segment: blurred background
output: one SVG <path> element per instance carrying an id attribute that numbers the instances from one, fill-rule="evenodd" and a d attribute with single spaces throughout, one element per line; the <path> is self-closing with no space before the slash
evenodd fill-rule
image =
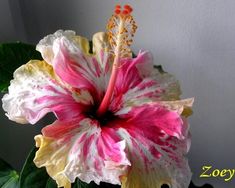
<path id="1" fill-rule="evenodd" d="M 183 93 L 182 98 L 195 97 L 194 114 L 190 119 L 192 138 L 192 146 L 188 156 L 193 175 L 193 180 L 196 184 L 211 183 L 216 188 L 232 188 L 235 184 L 235 176 L 231 182 L 224 182 L 223 178 L 200 179 L 201 167 L 206 164 L 218 169 L 235 169 L 235 99 L 235 24 L 235 1 L 231 0 L 222 1 L 218 0 L 148 0 L 144 1 L 140 0 L 101 0 L 97 1 L 91 0 L 39 0 L 0 0 L 0 42 L 8 42 L 21 41 L 36 44 L 43 37 L 60 29 L 73 29 L 80 35 L 91 38 L 93 33 L 104 30 L 108 19 L 112 13 L 114 6 L 118 3 L 130 3 L 134 8 L 134 15 L 139 27 L 134 41 L 133 51 L 137 53 L 141 49 L 151 51 L 155 59 L 155 64 L 161 64 L 165 70 L 175 75 L 180 82 Z M 42 120 L 36 125 L 18 125 L 8 120 L 1 108 L 0 110 L 0 156 L 13 165 L 16 169 L 20 169 L 27 154 L 34 144 L 33 138 L 48 121 Z"/>

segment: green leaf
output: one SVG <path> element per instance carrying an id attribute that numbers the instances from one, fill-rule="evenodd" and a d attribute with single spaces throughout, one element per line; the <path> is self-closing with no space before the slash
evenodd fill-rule
<path id="1" fill-rule="evenodd" d="M 45 168 L 37 168 L 34 163 L 33 160 L 35 156 L 36 148 L 34 148 L 30 153 L 26 160 L 20 175 L 20 188 L 57 188 L 56 184 L 52 182 L 54 180 L 51 180 L 46 171 Z"/>
<path id="2" fill-rule="evenodd" d="M 161 74 L 166 73 L 163 69 L 161 65 L 154 65 L 154 68 L 157 69 L 158 69 L 158 70 Z"/>
<path id="3" fill-rule="evenodd" d="M 34 59 L 42 60 L 41 54 L 37 51 L 35 50 L 35 46 L 33 45 L 18 42 L 16 43 L 6 43 L 0 44 L 0 91 L 6 91 L 11 79 L 13 78 L 13 72 L 19 67 L 24 64 L 28 62 L 29 60 Z"/>
<path id="4" fill-rule="evenodd" d="M 0 160 L 0 187 L 3 188 L 19 188 L 19 176 L 15 170 L 14 169 L 13 170 L 11 166 L 1 159 Z"/>
<path id="5" fill-rule="evenodd" d="M 97 185 L 93 182 L 92 182 L 89 184 L 86 183 L 81 181 L 82 180 L 76 179 L 76 181 L 73 185 L 72 183 L 72 188 L 101 188 L 101 187 Z"/>
<path id="6" fill-rule="evenodd" d="M 76 179 L 76 181 L 73 185 L 72 183 L 72 188 L 120 188 L 120 187 L 119 185 L 115 185 L 107 183 L 101 182 L 100 185 L 98 185 L 93 182 L 92 182 L 89 184 L 85 183 L 78 179 Z"/>
<path id="7" fill-rule="evenodd" d="M 35 153 L 37 150 L 35 147 L 30 153 L 27 158 L 24 165 L 22 170 L 20 174 L 20 187 L 23 188 L 27 187 L 32 188 L 57 188 L 56 184 L 54 184 L 50 181 L 55 181 L 53 180 L 49 180 L 50 178 L 47 173 L 45 169 L 46 168 L 37 168 L 34 163 L 33 161 L 35 154 Z"/>
<path id="8" fill-rule="evenodd" d="M 52 178 L 48 177 L 47 183 L 45 187 L 46 188 L 57 188 L 57 184 L 56 183 Z"/>

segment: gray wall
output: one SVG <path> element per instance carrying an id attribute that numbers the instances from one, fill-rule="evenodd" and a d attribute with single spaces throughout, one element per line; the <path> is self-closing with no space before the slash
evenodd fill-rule
<path id="1" fill-rule="evenodd" d="M 210 182 L 217 188 L 234 187 L 235 177 L 232 182 L 226 183 L 221 179 L 199 179 L 202 165 L 211 165 L 215 168 L 234 168 L 235 160 L 234 144 L 235 140 L 235 104 L 234 100 L 235 86 L 235 16 L 235 1 L 231 0 L 222 1 L 218 0 L 146 0 L 126 1 L 118 1 L 124 3 L 128 2 L 133 5 L 135 17 L 139 27 L 133 48 L 137 53 L 139 49 L 150 50 L 154 56 L 156 64 L 162 64 L 165 70 L 173 74 L 180 80 L 183 92 L 183 97 L 195 97 L 194 114 L 190 119 L 192 136 L 192 146 L 189 155 L 189 161 L 194 174 L 193 178 L 196 183 L 201 184 L 205 182 Z M 4 0 L 0 2 L 0 25 L 1 29 L 0 39 L 5 41 L 18 38 L 34 43 L 48 33 L 52 33 L 59 28 L 76 30 L 80 35 L 91 37 L 93 33 L 104 29 L 116 1 L 106 0 L 69 0 L 63 1 L 49 0 L 21 0 L 15 5 L 13 0 L 9 4 Z M 8 121 L 1 112 L 0 148 L 1 147 L 0 155 L 7 159 L 18 168 L 21 164 L 21 160 L 33 143 L 33 134 L 41 129 L 30 126 L 18 126 Z M 18 16 L 11 16 L 11 8 L 15 12 Z M 20 37 L 13 30 L 19 31 Z"/>
<path id="2" fill-rule="evenodd" d="M 0 40 L 2 41 L 15 40 L 16 38 L 16 33 L 14 29 L 14 25 L 12 19 L 12 17 L 10 9 L 8 2 L 9 1 L 4 0 L 2 1 L 0 1 L 0 28 L 1 32 L 0 35 Z"/>

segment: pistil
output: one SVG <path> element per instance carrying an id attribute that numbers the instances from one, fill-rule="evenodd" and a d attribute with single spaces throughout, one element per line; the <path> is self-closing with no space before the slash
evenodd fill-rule
<path id="1" fill-rule="evenodd" d="M 132 42 L 132 38 L 135 32 L 137 27 L 135 24 L 135 22 L 130 14 L 132 12 L 132 8 L 128 5 L 125 5 L 123 10 L 121 12 L 121 6 L 117 5 L 115 9 L 114 14 L 110 19 L 107 26 L 107 33 L 110 45 L 110 54 L 112 54 L 114 58 L 113 59 L 113 63 L 112 70 L 107 90 L 103 99 L 100 106 L 99 107 L 97 112 L 97 116 L 101 117 L 102 116 L 107 112 L 108 108 L 109 105 L 112 98 L 118 74 L 119 67 L 121 66 L 120 63 L 120 58 L 129 57 L 131 57 L 131 51 L 129 47 L 130 46 Z"/>

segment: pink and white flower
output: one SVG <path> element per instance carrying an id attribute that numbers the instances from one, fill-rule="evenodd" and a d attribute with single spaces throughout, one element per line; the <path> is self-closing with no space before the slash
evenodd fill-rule
<path id="1" fill-rule="evenodd" d="M 140 51 L 136 58 L 118 56 L 118 65 L 115 78 L 112 71 L 113 55 L 109 50 L 110 46 L 106 34 L 101 32 L 94 35 L 92 50 L 87 39 L 76 35 L 73 31 L 59 31 L 42 39 L 37 46 L 37 50 L 41 52 L 44 61 L 33 60 L 15 70 L 14 77 L 8 89 L 8 93 L 2 99 L 3 107 L 9 119 L 23 124 L 28 123 L 35 124 L 45 115 L 50 112 L 54 113 L 57 119 L 54 123 L 43 128 L 41 134 L 34 137 L 38 148 L 34 161 L 37 167 L 46 167 L 47 172 L 57 183 L 59 187 L 69 188 L 76 178 L 88 183 L 92 181 L 98 184 L 102 181 L 114 184 L 119 184 L 124 188 L 160 188 L 162 184 L 167 184 L 174 188 L 187 188 L 191 178 L 191 173 L 185 156 L 190 146 L 189 126 L 186 120 L 194 99 L 180 100 L 180 91 L 178 83 L 169 73 L 160 73 L 157 69 L 153 69 L 153 59 L 149 52 Z M 112 90 L 108 103 L 102 103 L 111 79 L 115 80 Z M 115 11 L 120 14 L 119 8 Z"/>

